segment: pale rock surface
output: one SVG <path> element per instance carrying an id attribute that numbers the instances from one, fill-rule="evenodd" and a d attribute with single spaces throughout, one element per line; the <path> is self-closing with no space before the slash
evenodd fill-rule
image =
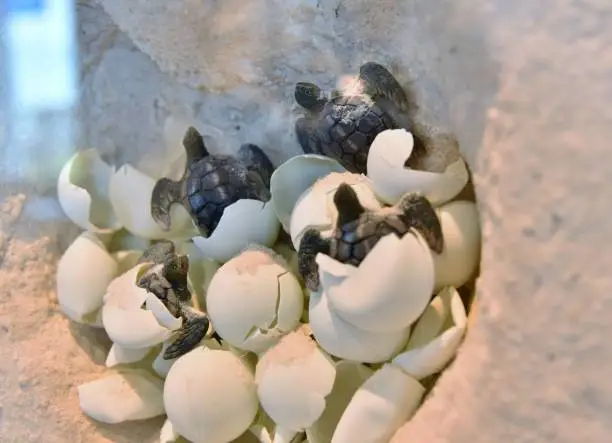
<path id="1" fill-rule="evenodd" d="M 553 0 L 508 2 L 504 0 L 439 0 L 323 2 L 302 2 L 304 11 L 297 13 L 297 1 L 269 2 L 269 14 L 237 8 L 231 0 L 198 15 L 192 12 L 205 1 L 104 0 L 105 9 L 148 55 L 141 53 L 98 7 L 86 1 L 78 3 L 82 48 L 84 146 L 96 146 L 117 163 L 163 152 L 162 129 L 167 114 L 195 119 L 199 129 L 219 140 L 218 147 L 232 152 L 244 141 L 260 143 L 277 162 L 299 152 L 284 114 L 293 109 L 290 84 L 306 77 L 329 87 L 337 75 L 354 69 L 364 60 L 373 58 L 416 75 L 417 87 L 432 118 L 455 130 L 472 168 L 482 213 L 484 244 L 478 316 L 455 363 L 442 378 L 426 404 L 393 442 L 464 443 L 606 442 L 612 433 L 612 385 L 609 381 L 612 295 L 609 273 L 612 263 L 604 249 L 612 233 L 609 223 L 611 140 L 612 5 L 606 0 Z M 109 341 L 87 328 L 71 326 L 58 310 L 53 291 L 55 261 L 77 233 L 53 206 L 30 188 L 5 186 L 0 191 L 0 279 L 4 284 L 0 290 L 0 439 L 3 443 L 50 442 L 155 442 L 164 419 L 116 426 L 97 425 L 81 416 L 75 386 L 101 375 Z M 301 27 L 284 28 L 280 19 L 290 14 Z M 184 84 L 161 72 L 152 59 Z M 198 85 L 216 93 L 190 89 Z M 14 166 L 4 163 L 2 172 Z"/>

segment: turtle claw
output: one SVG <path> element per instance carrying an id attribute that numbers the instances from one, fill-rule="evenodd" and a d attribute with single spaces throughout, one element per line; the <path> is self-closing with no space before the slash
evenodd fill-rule
<path id="1" fill-rule="evenodd" d="M 401 212 L 406 223 L 417 230 L 422 234 L 432 251 L 438 254 L 442 253 L 444 246 L 444 240 L 440 221 L 431 203 L 424 197 L 416 193 L 410 193 L 403 196 L 396 206 Z"/>
<path id="2" fill-rule="evenodd" d="M 318 268 L 316 261 L 316 257 L 318 253 L 329 254 L 330 250 L 330 245 L 329 241 L 321 237 L 318 231 L 309 228 L 304 234 L 300 242 L 298 250 L 298 268 L 307 288 L 313 292 L 319 290 L 320 282 Z"/>
<path id="3" fill-rule="evenodd" d="M 192 308 L 187 306 L 183 306 L 183 324 L 181 328 L 174 333 L 172 342 L 164 352 L 163 359 L 168 360 L 175 359 L 184 355 L 192 350 L 205 338 L 213 334 L 210 322 L 207 315 Z"/>

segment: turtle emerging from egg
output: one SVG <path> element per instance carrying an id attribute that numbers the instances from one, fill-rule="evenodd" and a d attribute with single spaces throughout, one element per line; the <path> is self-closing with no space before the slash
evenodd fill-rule
<path id="1" fill-rule="evenodd" d="M 208 152 L 201 134 L 191 126 L 186 132 L 182 143 L 188 156 L 183 177 L 178 182 L 164 177 L 157 181 L 152 192 L 151 203 L 151 213 L 154 220 L 165 230 L 169 230 L 171 222 L 170 211 L 173 204 L 180 203 L 186 208 L 203 236 L 210 236 L 217 227 L 225 209 L 240 199 L 253 199 L 267 202 L 270 198 L 270 178 L 274 169 L 273 165 L 265 153 L 255 144 L 243 144 L 235 156 L 218 154 L 213 156 Z"/>
<path id="2" fill-rule="evenodd" d="M 338 212 L 338 216 L 335 229 L 329 238 L 325 238 L 315 229 L 308 229 L 301 238 L 298 250 L 298 265 L 300 273 L 309 289 L 316 292 L 319 288 L 318 266 L 315 261 L 317 253 L 323 253 L 340 262 L 357 266 L 363 261 L 369 251 L 373 249 L 380 239 L 389 234 L 394 234 L 401 238 L 413 229 L 420 231 L 431 250 L 438 254 L 442 252 L 444 243 L 441 225 L 434 209 L 426 198 L 416 193 L 408 193 L 394 206 L 375 211 L 365 209 L 360 202 L 354 188 L 343 182 L 335 192 L 333 200 Z"/>
<path id="3" fill-rule="evenodd" d="M 369 62 L 362 65 L 353 90 L 333 93 L 331 97 L 327 98 L 321 88 L 311 82 L 298 82 L 295 89 L 295 100 L 303 107 L 309 111 L 310 115 L 297 120 L 295 127 L 297 138 L 305 153 L 326 155 L 337 160 L 349 171 L 355 173 L 366 173 L 367 158 L 370 146 L 378 134 L 384 130 L 403 128 L 411 132 L 412 125 L 408 117 L 411 106 L 406 93 L 394 76 L 383 66 L 374 62 Z"/>

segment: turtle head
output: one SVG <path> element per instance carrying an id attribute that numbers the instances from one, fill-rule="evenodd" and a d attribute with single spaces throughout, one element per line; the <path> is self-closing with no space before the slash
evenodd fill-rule
<path id="1" fill-rule="evenodd" d="M 355 191 L 351 186 L 343 182 L 336 190 L 334 195 L 333 200 L 338 212 L 337 226 L 340 227 L 350 222 L 357 220 L 364 211 L 365 213 L 365 209 L 361 204 Z"/>
<path id="2" fill-rule="evenodd" d="M 319 112 L 324 106 L 327 100 L 321 88 L 313 83 L 305 82 L 299 82 L 296 84 L 294 96 L 298 104 L 308 110 L 315 112 Z"/>
<path id="3" fill-rule="evenodd" d="M 189 262 L 188 256 L 183 254 L 171 254 L 168 258 L 163 267 L 162 272 L 163 277 L 169 282 L 180 300 L 186 301 L 190 296 L 187 285 Z"/>

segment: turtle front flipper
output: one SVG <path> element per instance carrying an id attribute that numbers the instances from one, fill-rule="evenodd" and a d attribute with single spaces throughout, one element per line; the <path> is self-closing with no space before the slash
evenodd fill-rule
<path id="1" fill-rule="evenodd" d="M 407 225 L 417 230 L 423 235 L 429 246 L 434 252 L 439 254 L 443 251 L 444 245 L 444 241 L 440 221 L 434 209 L 428 200 L 424 197 L 415 193 L 411 193 L 403 196 L 397 205 L 402 217 Z"/>
<path id="2" fill-rule="evenodd" d="M 305 282 L 307 288 L 313 291 L 317 291 L 319 287 L 320 283 L 319 279 L 318 266 L 316 262 L 317 253 L 321 253 L 329 255 L 330 251 L 330 241 L 321 237 L 318 231 L 309 228 L 303 235 L 300 242 L 298 250 L 298 268 L 301 275 Z"/>
<path id="3" fill-rule="evenodd" d="M 354 221 L 358 219 L 360 215 L 364 213 L 365 209 L 359 200 L 356 192 L 351 186 L 345 183 L 341 183 L 335 192 L 333 200 L 338 212 L 337 222 L 336 223 L 337 227 L 341 227 L 346 224 Z"/>
<path id="4" fill-rule="evenodd" d="M 172 206 L 177 203 L 182 203 L 183 198 L 182 184 L 167 178 L 162 178 L 156 182 L 152 192 L 150 205 L 151 215 L 155 222 L 164 230 L 168 231 L 171 227 L 171 220 L 170 211 Z"/>
<path id="5" fill-rule="evenodd" d="M 395 77 L 383 66 L 374 62 L 367 62 L 360 67 L 359 77 L 364 87 L 364 92 L 373 99 L 386 98 L 393 102 L 401 111 L 408 113 L 410 104 L 406 93 Z"/>
<path id="6" fill-rule="evenodd" d="M 238 158 L 249 170 L 259 174 L 265 186 L 269 189 L 271 176 L 274 171 L 274 167 L 269 158 L 261 148 L 254 144 L 243 144 L 238 152 Z"/>
<path id="7" fill-rule="evenodd" d="M 189 306 L 183 305 L 182 310 L 183 325 L 173 334 L 172 343 L 168 346 L 163 355 L 164 360 L 175 359 L 187 353 L 195 348 L 204 338 L 212 336 L 214 331 L 207 315 Z"/>
<path id="8" fill-rule="evenodd" d="M 297 139 L 305 154 L 321 154 L 320 141 L 317 135 L 313 120 L 310 118 L 300 117 L 295 124 L 295 131 Z"/>

